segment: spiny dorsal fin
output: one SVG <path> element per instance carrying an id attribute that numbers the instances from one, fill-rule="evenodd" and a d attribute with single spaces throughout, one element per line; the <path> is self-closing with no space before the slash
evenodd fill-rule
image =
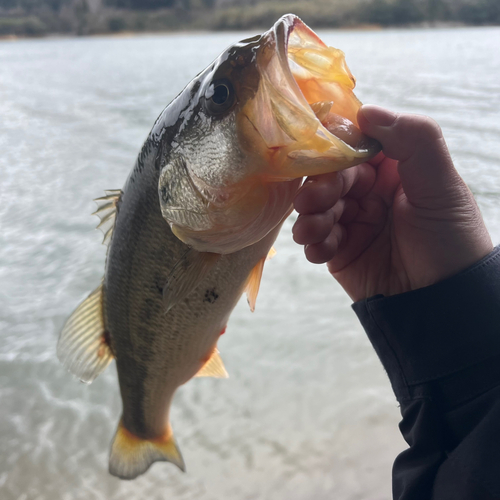
<path id="1" fill-rule="evenodd" d="M 106 368 L 113 358 L 112 352 L 107 342 L 103 318 L 102 304 L 103 284 L 91 293 L 87 299 L 82 302 L 67 320 L 59 337 L 57 348 L 57 356 L 66 368 L 83 382 L 90 383 Z"/>
<path id="2" fill-rule="evenodd" d="M 209 359 L 195 376 L 196 377 L 206 377 L 225 378 L 229 377 L 227 372 L 224 366 L 218 350 L 216 347 Z"/>
<path id="3" fill-rule="evenodd" d="M 207 275 L 220 258 L 220 254 L 210 253 L 200 253 L 190 248 L 175 265 L 171 271 L 163 288 L 163 304 L 167 312 L 176 304 L 188 296 L 201 282 Z"/>
<path id="4" fill-rule="evenodd" d="M 91 215 L 96 215 L 100 218 L 100 222 L 96 228 L 101 229 L 104 235 L 103 244 L 109 243 L 114 228 L 117 211 L 117 205 L 123 192 L 120 190 L 105 190 L 106 196 L 98 198 L 94 200 L 98 205 L 98 209 Z"/>
<path id="5" fill-rule="evenodd" d="M 151 439 L 142 439 L 136 436 L 126 429 L 120 420 L 116 434 L 112 443 L 109 464 L 109 472 L 114 476 L 124 479 L 133 479 L 146 472 L 153 463 L 157 461 L 167 461 L 173 463 L 183 471 L 185 471 L 185 464 L 172 432 L 169 423 L 164 435 Z"/>

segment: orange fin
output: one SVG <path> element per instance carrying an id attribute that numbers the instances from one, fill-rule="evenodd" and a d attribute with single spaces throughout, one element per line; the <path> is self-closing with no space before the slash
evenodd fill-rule
<path id="1" fill-rule="evenodd" d="M 254 312 L 255 308 L 256 301 L 259 290 L 265 261 L 267 260 L 267 257 L 263 257 L 251 271 L 248 277 L 246 286 L 245 290 L 247 295 L 247 300 L 249 305 L 252 312 Z"/>
<path id="2" fill-rule="evenodd" d="M 101 284 L 81 303 L 67 320 L 59 337 L 57 347 L 57 355 L 59 359 L 67 369 L 85 383 L 90 383 L 112 362 L 113 356 L 108 341 L 108 335 L 105 329 L 102 309 L 103 295 L 103 285 Z"/>
<path id="3" fill-rule="evenodd" d="M 172 432 L 170 425 L 164 435 L 156 438 L 145 440 L 136 436 L 126 429 L 121 420 L 112 443 L 109 464 L 109 472 L 114 476 L 124 479 L 133 479 L 146 472 L 153 463 L 159 461 L 167 461 L 173 463 L 184 472 L 185 470 L 185 464 Z"/>
<path id="4" fill-rule="evenodd" d="M 252 270 L 248 278 L 245 290 L 247 295 L 247 299 L 251 310 L 254 313 L 256 301 L 260 286 L 263 271 L 264 263 L 272 258 L 276 255 L 276 251 L 274 247 L 271 247 L 266 257 L 260 260 L 257 264 Z"/>
<path id="5" fill-rule="evenodd" d="M 227 372 L 224 366 L 218 350 L 216 347 L 208 360 L 203 366 L 200 370 L 194 377 L 206 377 L 225 378 L 229 377 Z"/>

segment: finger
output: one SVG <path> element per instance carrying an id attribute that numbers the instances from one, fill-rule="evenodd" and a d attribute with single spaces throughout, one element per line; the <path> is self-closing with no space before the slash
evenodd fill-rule
<path id="1" fill-rule="evenodd" d="M 342 215 L 345 203 L 342 198 L 336 203 L 334 207 L 326 212 L 314 214 L 299 215 L 299 216 L 292 229 L 293 238 L 296 243 L 304 245 L 319 243 L 327 238 L 331 231 L 335 223 L 339 220 Z"/>
<path id="2" fill-rule="evenodd" d="M 296 243 L 303 245 L 318 243 L 326 239 L 330 232 L 333 226 L 333 217 L 330 209 L 329 211 L 317 214 L 303 215 L 299 216 L 292 229 L 293 238 Z"/>
<path id="3" fill-rule="evenodd" d="M 344 222 L 343 217 L 339 223 L 346 229 L 343 234 L 342 243 L 338 250 L 329 262 L 328 266 L 331 273 L 335 273 L 343 269 L 358 258 L 365 250 L 371 246 L 381 233 L 385 230 L 390 231 L 390 226 L 387 215 L 390 209 L 387 206 L 378 196 L 369 196 L 359 201 L 353 200 L 357 205 L 354 219 L 348 222 Z M 379 257 L 376 255 L 386 255 L 387 248 L 374 249 L 374 256 L 375 262 Z M 387 245 L 390 240 L 390 233 L 388 232 L 385 237 L 380 239 L 383 245 Z M 349 211 L 354 209 L 348 207 L 347 199 L 344 213 L 347 217 Z"/>
<path id="4" fill-rule="evenodd" d="M 308 245 L 304 249 L 306 257 L 310 262 L 320 264 L 330 261 L 335 255 L 341 245 L 345 231 L 345 230 L 341 224 L 335 224 L 327 238 L 323 241 L 319 243 Z"/>
<path id="5" fill-rule="evenodd" d="M 372 189 L 377 177 L 377 173 L 374 167 L 371 164 L 365 163 L 358 166 L 355 178 L 351 179 L 352 183 L 346 183 L 341 196 L 347 196 L 350 198 L 358 199 L 363 197 Z"/>
<path id="6" fill-rule="evenodd" d="M 324 174 L 307 178 L 303 185 L 296 195 L 294 202 L 294 208 L 300 214 L 310 214 L 314 213 L 325 212 L 334 206 L 340 197 L 343 184 L 343 177 L 340 172 L 332 172 L 334 173 Z"/>
<path id="7" fill-rule="evenodd" d="M 440 128 L 438 124 L 430 118 L 425 116 L 405 114 L 397 114 L 377 106 L 365 105 L 360 110 L 358 117 L 361 130 L 382 143 L 384 154 L 388 157 L 399 161 L 399 174 L 404 191 L 409 201 L 416 205 L 426 204 L 430 199 L 439 200 L 456 189 L 460 185 L 464 184 L 454 166 Z"/>
<path id="8" fill-rule="evenodd" d="M 395 160 L 386 157 L 377 167 L 377 178 L 372 190 L 372 193 L 380 197 L 387 206 L 392 206 L 395 194 L 397 189 L 401 183 L 398 168 L 399 163 Z"/>
<path id="9" fill-rule="evenodd" d="M 344 204 L 343 211 L 338 221 L 340 223 L 344 225 L 348 225 L 354 220 L 355 220 L 360 210 L 360 206 L 357 200 L 352 198 L 347 197 L 343 198 Z"/>
<path id="10" fill-rule="evenodd" d="M 375 167 L 377 167 L 386 157 L 382 150 L 375 157 L 368 161 L 369 164 Z"/>
<path id="11" fill-rule="evenodd" d="M 297 194 L 294 201 L 294 208 L 300 214 L 309 214 L 323 212 L 327 211 L 335 205 L 340 198 L 344 196 L 352 190 L 355 185 L 358 191 L 352 191 L 356 196 L 360 196 L 371 188 L 375 179 L 375 173 L 372 167 L 366 163 L 343 171 L 311 177 L 307 179 Z"/>

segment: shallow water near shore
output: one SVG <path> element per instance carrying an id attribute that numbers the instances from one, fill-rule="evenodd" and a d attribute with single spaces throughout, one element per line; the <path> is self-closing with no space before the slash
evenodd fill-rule
<path id="1" fill-rule="evenodd" d="M 350 300 L 322 266 L 309 265 L 291 238 L 292 216 L 286 223 L 275 246 L 278 253 L 266 266 L 255 313 L 251 314 L 244 299 L 236 308 L 219 346 L 230 376 L 228 380 L 195 379 L 179 389 L 173 405 L 172 423 L 188 469 L 185 475 L 170 464 L 158 463 L 134 482 L 123 482 L 107 474 L 108 449 L 120 414 L 120 401 L 114 364 L 90 386 L 79 383 L 61 367 L 55 356 L 56 337 L 69 313 L 101 281 L 106 247 L 101 246 L 92 199 L 123 185 L 144 139 L 162 108 L 228 45 L 250 33 L 221 33 L 111 38 L 24 40 L 14 43 L 0 42 L 0 475 L 1 500 L 139 500 L 144 498 L 190 500 L 310 499 L 379 500 L 390 498 L 390 473 L 393 459 L 405 446 L 397 428 L 399 410 L 382 367 L 350 307 Z M 457 166 L 476 196 L 495 244 L 500 242 L 500 93 L 500 28 L 462 28 L 449 30 L 393 30 L 374 32 L 318 32 L 327 43 L 344 50 L 350 67 L 358 82 L 359 99 L 397 110 L 429 114 L 440 123 Z"/>

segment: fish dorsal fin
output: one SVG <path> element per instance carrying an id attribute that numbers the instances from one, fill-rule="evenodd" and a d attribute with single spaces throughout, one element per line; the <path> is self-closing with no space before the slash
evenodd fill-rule
<path id="1" fill-rule="evenodd" d="M 163 288 L 163 300 L 164 306 L 167 312 L 178 303 L 188 296 L 201 282 L 209 273 L 220 257 L 220 254 L 210 253 L 201 253 L 189 248 L 185 253 L 181 259 L 176 263 L 171 271 Z"/>
<path id="2" fill-rule="evenodd" d="M 104 235 L 103 244 L 108 244 L 111 238 L 115 223 L 117 211 L 117 205 L 123 193 L 121 190 L 105 190 L 106 196 L 98 198 L 94 200 L 98 205 L 98 209 L 91 215 L 96 215 L 100 218 L 100 222 L 96 228 L 101 229 Z"/>
<path id="3" fill-rule="evenodd" d="M 114 476 L 124 479 L 133 479 L 146 472 L 151 465 L 157 461 L 167 461 L 173 463 L 183 471 L 185 471 L 185 464 L 169 424 L 163 435 L 149 439 L 143 439 L 133 434 L 125 428 L 121 420 L 112 443 L 109 461 L 109 472 Z"/>
<path id="4" fill-rule="evenodd" d="M 228 378 L 228 374 L 224 366 L 218 350 L 216 347 L 209 359 L 195 376 L 196 377 L 207 377 L 224 378 Z"/>
<path id="5" fill-rule="evenodd" d="M 101 284 L 79 305 L 66 322 L 59 336 L 57 347 L 57 355 L 59 359 L 67 369 L 85 383 L 90 383 L 106 368 L 113 358 L 112 352 L 108 342 L 104 324 L 102 306 L 103 285 Z"/>

